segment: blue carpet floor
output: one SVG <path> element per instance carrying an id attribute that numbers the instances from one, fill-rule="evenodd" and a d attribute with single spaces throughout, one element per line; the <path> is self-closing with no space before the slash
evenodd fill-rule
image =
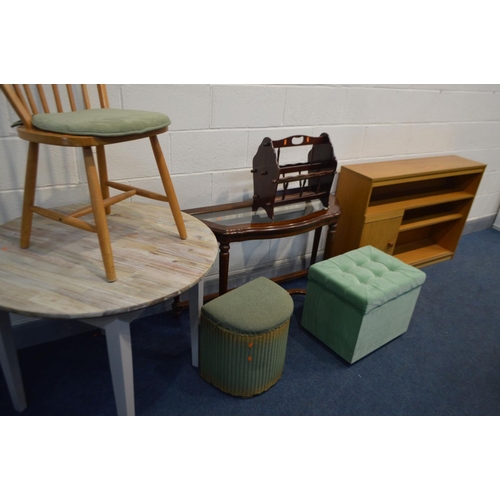
<path id="1" fill-rule="evenodd" d="M 305 297 L 296 295 L 283 376 L 275 386 L 265 393 L 251 399 L 242 399 L 225 394 L 200 378 L 197 370 L 191 366 L 188 315 L 185 310 L 179 319 L 170 314 L 152 316 L 133 322 L 132 329 L 136 410 L 137 415 L 413 415 L 500 415 L 500 232 L 490 229 L 463 236 L 454 259 L 422 269 L 427 275 L 408 332 L 353 365 L 348 364 L 299 326 Z M 105 338 L 98 332 L 91 332 L 19 350 L 19 357 L 29 406 L 21 415 L 116 415 Z M 12 408 L 4 379 L 0 375 L 0 415 L 19 415 Z M 285 283 L 285 289 L 306 286 L 307 281 Z"/>

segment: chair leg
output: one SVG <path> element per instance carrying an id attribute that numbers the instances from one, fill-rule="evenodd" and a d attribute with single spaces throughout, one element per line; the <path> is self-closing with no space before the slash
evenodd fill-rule
<path id="1" fill-rule="evenodd" d="M 103 199 L 93 155 L 90 147 L 83 147 L 83 152 L 90 195 L 98 238 L 107 279 L 110 282 L 116 281 L 116 275 L 105 210 L 103 203 Z"/>
<path id="2" fill-rule="evenodd" d="M 107 164 L 104 146 L 96 146 L 97 160 L 101 190 L 102 196 L 104 200 L 110 197 L 109 188 L 107 184 L 108 180 Z M 108 205 L 105 209 L 106 216 L 111 214 L 111 209 Z"/>
<path id="3" fill-rule="evenodd" d="M 21 234 L 20 247 L 24 249 L 29 247 L 30 243 L 31 230 L 33 217 L 33 213 L 30 208 L 34 205 L 35 198 L 36 182 L 37 176 L 38 158 L 39 144 L 31 142 L 29 144 L 25 180 L 25 181 L 22 217 Z"/>
<path id="4" fill-rule="evenodd" d="M 150 140 L 155 157 L 158 169 L 164 188 L 179 234 L 181 239 L 187 239 L 187 234 L 182 215 L 174 188 L 161 147 L 158 140 L 157 136 L 151 136 Z"/>

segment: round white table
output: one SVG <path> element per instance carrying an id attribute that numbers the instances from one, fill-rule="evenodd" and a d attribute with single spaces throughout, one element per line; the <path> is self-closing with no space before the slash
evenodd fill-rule
<path id="1" fill-rule="evenodd" d="M 217 242 L 211 230 L 202 222 L 187 214 L 183 214 L 188 236 L 186 240 L 180 240 L 169 206 L 129 202 L 114 205 L 108 222 L 118 281 L 110 283 L 106 280 L 96 234 L 76 230 L 58 222 L 35 215 L 29 249 L 20 249 L 20 218 L 0 226 L 0 361 L 14 406 L 20 412 L 27 406 L 9 312 L 41 318 L 76 319 L 101 328 L 105 332 L 118 415 L 135 415 L 132 355 L 130 339 L 130 324 L 147 307 L 167 300 L 189 290 L 192 363 L 198 367 L 198 326 L 203 297 L 203 279 L 213 264 L 218 254 Z M 66 207 L 58 207 L 59 211 L 70 213 L 78 209 L 77 204 Z"/>

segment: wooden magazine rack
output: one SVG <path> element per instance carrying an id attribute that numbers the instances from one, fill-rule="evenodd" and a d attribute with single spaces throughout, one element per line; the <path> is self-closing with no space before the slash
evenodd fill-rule
<path id="1" fill-rule="evenodd" d="M 294 203 L 298 201 L 319 199 L 324 207 L 328 207 L 330 193 L 337 165 L 333 147 L 327 134 L 323 133 L 318 137 L 298 135 L 275 141 L 265 137 L 253 159 L 253 166 L 254 194 L 252 208 L 253 212 L 262 207 L 266 212 L 269 218 L 274 219 L 274 206 Z M 281 148 L 309 147 L 307 154 L 307 162 L 279 165 Z"/>

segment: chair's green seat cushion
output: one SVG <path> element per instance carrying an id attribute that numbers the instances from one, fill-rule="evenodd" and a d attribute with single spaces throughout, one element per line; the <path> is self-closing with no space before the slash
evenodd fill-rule
<path id="1" fill-rule="evenodd" d="M 318 263 L 311 266 L 308 274 L 309 280 L 329 291 L 361 312 L 366 313 L 422 285 L 426 278 L 425 273 L 371 246 L 366 246 Z"/>
<path id="2" fill-rule="evenodd" d="M 274 329 L 289 319 L 293 312 L 293 301 L 288 292 L 272 281 L 263 277 L 259 277 L 205 304 L 202 309 L 202 313 L 215 322 L 234 332 L 244 334 L 257 334 Z"/>
<path id="3" fill-rule="evenodd" d="M 47 113 L 34 115 L 32 121 L 33 125 L 42 130 L 64 134 L 77 135 L 112 137 L 146 133 L 170 125 L 171 121 L 167 115 L 157 112 L 104 108 L 106 109 L 91 109 L 82 111 L 58 113 Z"/>

